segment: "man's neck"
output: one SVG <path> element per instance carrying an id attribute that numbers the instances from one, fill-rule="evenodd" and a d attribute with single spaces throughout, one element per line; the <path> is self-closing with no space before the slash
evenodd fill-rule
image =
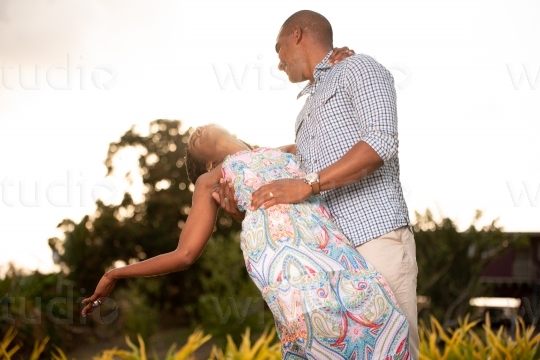
<path id="1" fill-rule="evenodd" d="M 310 55 L 308 59 L 309 70 L 309 74 L 307 74 L 307 79 L 312 83 L 315 81 L 314 76 L 315 67 L 325 58 L 329 51 L 333 49 L 320 46 L 319 47 L 315 47 L 310 51 Z"/>

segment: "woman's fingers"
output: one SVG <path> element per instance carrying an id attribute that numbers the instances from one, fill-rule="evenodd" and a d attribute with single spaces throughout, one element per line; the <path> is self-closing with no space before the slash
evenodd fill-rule
<path id="1" fill-rule="evenodd" d="M 103 302 L 105 298 L 97 296 L 92 296 L 92 297 L 82 300 L 82 303 L 86 303 L 86 305 L 81 312 L 82 315 L 85 316 L 90 313 L 96 308 L 100 306 Z"/>
<path id="2" fill-rule="evenodd" d="M 244 218 L 245 213 L 239 210 L 236 203 L 235 198 L 235 192 L 233 184 L 231 183 L 229 179 L 220 179 L 219 185 L 215 192 L 212 193 L 212 196 L 217 204 L 230 216 L 238 222 L 242 222 Z"/>
<path id="3" fill-rule="evenodd" d="M 82 299 L 82 303 L 86 305 L 81 312 L 81 313 L 83 317 L 92 312 L 93 304 L 94 301 L 96 301 L 92 299 L 96 298 L 97 299 L 96 295 L 91 297 L 83 300 Z"/>
<path id="4" fill-rule="evenodd" d="M 225 195 L 227 200 L 226 203 L 226 210 L 229 214 L 233 213 L 236 209 L 234 197 L 235 195 L 234 191 L 232 188 L 232 184 L 227 181 L 225 181 Z"/>
<path id="5" fill-rule="evenodd" d="M 350 49 L 346 46 L 342 47 L 339 47 L 341 48 L 336 47 L 333 49 L 333 53 L 331 54 L 330 58 L 335 58 L 338 54 L 342 54 L 348 52 Z"/>
<path id="6" fill-rule="evenodd" d="M 224 198 L 226 197 L 224 193 L 225 189 L 223 182 L 224 182 L 224 179 L 220 179 L 220 181 L 217 190 L 212 193 L 212 197 L 213 197 L 217 205 L 218 205 L 223 208 L 224 204 Z"/>
<path id="7" fill-rule="evenodd" d="M 222 178 L 219 183 L 219 203 L 220 207 L 227 211 L 228 203 L 229 202 L 228 193 L 227 180 Z"/>
<path id="8" fill-rule="evenodd" d="M 92 296 L 83 300 L 82 303 L 85 303 L 86 305 L 82 311 L 82 315 L 85 316 L 93 310 L 92 308 L 95 307 L 100 306 L 102 301 L 107 298 L 114 288 L 116 280 L 112 276 L 110 272 L 108 272 L 103 275 L 98 284 Z"/>
<path id="9" fill-rule="evenodd" d="M 220 203 L 220 207 L 224 209 L 226 213 L 231 213 L 233 209 L 231 205 L 234 201 L 234 192 L 232 192 L 227 179 L 220 179 L 219 190 Z"/>
<path id="10" fill-rule="evenodd" d="M 354 50 L 352 50 L 345 46 L 345 47 L 338 48 L 334 48 L 332 53 L 328 60 L 329 65 L 334 65 L 351 56 L 355 54 Z"/>
<path id="11" fill-rule="evenodd" d="M 350 50 L 348 47 L 344 47 L 337 50 L 334 62 L 334 64 L 336 64 L 340 62 L 350 56 L 354 54 L 354 51 Z"/>

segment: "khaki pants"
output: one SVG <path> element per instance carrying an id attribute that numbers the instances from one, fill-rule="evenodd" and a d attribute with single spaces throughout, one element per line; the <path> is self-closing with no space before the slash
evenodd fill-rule
<path id="1" fill-rule="evenodd" d="M 395 230 L 361 245 L 356 248 L 359 253 L 383 275 L 394 293 L 400 308 L 407 318 L 409 325 L 409 345 L 411 358 L 415 360 L 419 359 L 419 343 L 418 324 L 416 290 L 418 270 L 416 260 L 416 247 L 414 237 L 408 227 L 402 227 Z"/>

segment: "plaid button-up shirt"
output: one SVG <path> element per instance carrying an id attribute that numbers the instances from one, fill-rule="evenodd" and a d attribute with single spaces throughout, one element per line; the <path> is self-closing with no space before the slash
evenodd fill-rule
<path id="1" fill-rule="evenodd" d="M 318 172 L 336 162 L 358 142 L 363 141 L 370 145 L 384 161 L 384 165 L 376 171 L 360 181 L 338 188 L 322 192 L 321 195 L 327 202 L 334 218 L 346 236 L 357 246 L 400 227 L 410 225 L 408 213 L 399 178 L 398 141 L 396 99 L 393 77 L 389 71 L 371 57 L 361 54 L 354 55 L 333 66 L 327 64 L 330 53 L 314 69 L 314 82 L 307 85 L 298 96 L 309 95 L 297 119 L 295 127 L 297 157 L 307 172 Z"/>

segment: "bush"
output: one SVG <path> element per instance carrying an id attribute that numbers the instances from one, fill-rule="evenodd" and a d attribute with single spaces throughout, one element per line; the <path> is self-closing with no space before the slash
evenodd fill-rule
<path id="1" fill-rule="evenodd" d="M 242 341 L 240 346 L 236 346 L 231 336 L 227 335 L 227 345 L 225 351 L 221 350 L 214 346 L 209 360 L 245 359 L 262 360 L 276 360 L 281 359 L 281 347 L 280 343 L 276 343 L 272 344 L 276 333 L 274 328 L 269 332 L 267 327 L 263 333 L 256 341 L 253 345 L 251 344 L 250 333 L 250 329 L 248 328 L 242 336 Z"/>
<path id="2" fill-rule="evenodd" d="M 148 299 L 148 296 L 160 290 L 151 285 L 159 284 L 159 282 L 152 282 L 153 279 L 143 278 L 129 279 L 127 288 L 118 290 L 116 294 L 120 316 L 121 325 L 125 333 L 130 337 L 136 337 L 140 335 L 144 341 L 148 341 L 151 335 L 153 335 L 157 328 L 159 316 L 159 310 L 157 305 L 151 305 Z"/>
<path id="3" fill-rule="evenodd" d="M 496 332 L 492 331 L 489 315 L 485 319 L 481 334 L 474 331 L 480 321 L 471 321 L 467 315 L 464 320 L 460 320 L 458 328 L 452 329 L 444 329 L 435 318 L 431 316 L 429 328 L 421 321 L 420 332 L 420 360 L 456 360 L 479 359 L 504 360 L 508 359 L 531 360 L 540 358 L 539 344 L 540 340 L 540 334 L 534 335 L 535 327 L 527 327 L 521 318 L 516 321 L 516 330 L 514 334 L 510 334 L 502 327 Z M 254 343 L 251 340 L 249 327 L 242 336 L 242 340 L 238 346 L 231 336 L 227 336 L 227 344 L 224 350 L 214 346 L 209 359 L 216 360 L 228 359 L 245 360 L 281 359 L 280 343 L 275 341 L 275 329 L 266 329 Z M 198 328 L 189 336 L 185 345 L 176 352 L 176 343 L 171 346 L 164 360 L 184 360 L 193 359 L 194 352 L 211 338 Z M 139 360 L 148 359 L 146 345 L 142 337 L 138 335 L 138 345 L 133 344 L 127 335 L 125 340 L 132 351 L 119 350 L 115 348 L 103 351 L 95 360 L 113 360 L 120 359 Z M 0 360 L 8 360 L 21 349 L 17 345 L 13 346 L 11 342 L 17 333 L 12 326 L 0 342 L 0 348 L 5 352 L 0 355 Z M 41 342 L 36 342 L 34 349 L 29 358 L 37 360 L 43 351 L 48 338 Z M 51 353 L 51 358 L 55 360 L 66 360 L 67 358 L 61 349 L 57 349 Z M 154 359 L 159 359 L 154 354 Z"/>
<path id="4" fill-rule="evenodd" d="M 246 327 L 250 327 L 256 332 L 262 332 L 268 322 L 273 322 L 272 315 L 267 309 L 260 292 L 250 278 L 245 268 L 245 264 L 239 243 L 239 235 L 228 237 L 218 236 L 211 239 L 202 256 L 198 261 L 202 271 L 199 277 L 204 293 L 199 297 L 196 309 L 192 309 L 196 314 L 202 326 L 207 329 L 211 329 L 212 334 L 216 336 L 223 336 L 228 333 L 238 340 Z"/>
<path id="5" fill-rule="evenodd" d="M 12 339 L 13 343 L 20 347 L 20 353 L 28 354 L 33 345 L 37 342 L 41 342 L 47 339 L 46 344 L 47 349 L 54 345 L 62 346 L 69 345 L 78 336 L 85 323 L 78 315 L 80 296 L 70 284 L 59 274 L 42 274 L 36 271 L 31 273 L 21 271 L 12 266 L 10 266 L 4 278 L 0 280 L 0 310 L 1 314 L 0 333 L 6 335 L 11 327 L 17 336 Z"/>
<path id="6" fill-rule="evenodd" d="M 526 327 L 522 319 L 516 319 L 516 334 L 509 334 L 502 326 L 496 333 L 492 329 L 488 314 L 482 327 L 482 337 L 474 331 L 480 320 L 469 322 L 469 315 L 460 321 L 457 328 L 444 330 L 440 323 L 432 316 L 430 320 L 430 329 L 421 322 L 420 331 L 421 338 L 420 349 L 420 360 L 461 360 L 476 359 L 505 360 L 510 359 L 531 360 L 540 358 L 540 352 L 538 348 L 540 341 L 540 334 L 534 335 L 535 327 Z M 225 351 L 214 346 L 210 355 L 210 360 L 235 359 L 239 360 L 272 359 L 281 359 L 280 343 L 274 342 L 275 332 L 274 328 L 269 332 L 267 328 L 260 337 L 252 344 L 249 327 L 242 336 L 242 340 L 238 346 L 229 335 Z M 182 356 L 174 355 L 171 350 L 165 360 L 188 359 L 199 346 L 210 338 L 197 329 L 183 348 Z M 132 354 L 137 354 L 142 357 L 124 357 L 122 358 L 137 360 L 142 358 L 145 351 L 144 343 L 139 338 L 139 347 L 129 345 L 133 350 Z M 102 357 L 101 359 L 114 359 Z"/>
<path id="7" fill-rule="evenodd" d="M 510 334 L 502 327 L 495 333 L 491 328 L 489 315 L 487 313 L 483 327 L 484 334 L 482 338 L 472 329 L 478 324 L 479 320 L 469 322 L 468 314 L 464 320 L 460 320 L 458 328 L 444 330 L 440 323 L 432 316 L 430 320 L 431 327 L 427 328 L 422 322 L 420 328 L 420 360 L 454 360 L 479 359 L 502 360 L 511 359 L 528 360 L 538 359 L 540 355 L 538 347 L 540 340 L 540 334 L 533 336 L 536 327 L 526 327 L 524 321 L 520 318 L 516 320 L 516 327 L 515 334 Z"/>

